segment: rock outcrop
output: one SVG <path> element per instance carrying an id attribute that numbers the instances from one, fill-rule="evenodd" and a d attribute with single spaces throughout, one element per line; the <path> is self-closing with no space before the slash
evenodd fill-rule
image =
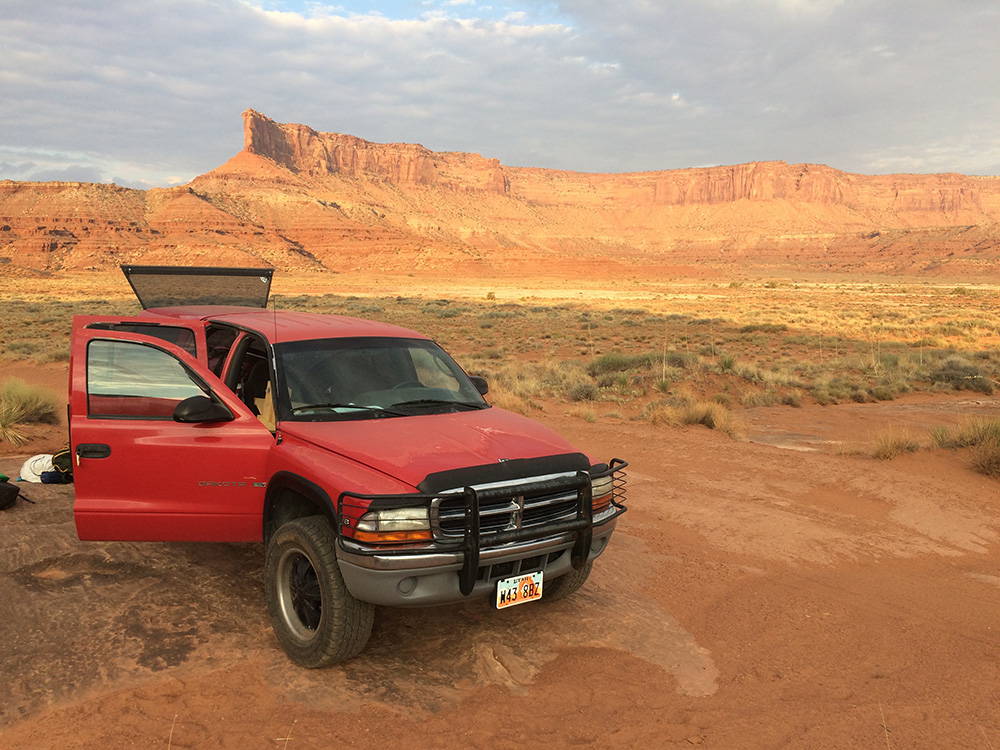
<path id="1" fill-rule="evenodd" d="M 144 191 L 86 183 L 20 183 L 0 180 L 0 263 L 37 270 L 100 268 L 123 262 L 262 264 L 294 269 L 517 268 L 524 272 L 561 273 L 607 265 L 652 267 L 709 266 L 730 270 L 871 271 L 886 273 L 933 273 L 979 277 L 1000 275 L 1000 178 L 953 174 L 868 176 L 842 172 L 826 166 L 770 162 L 641 173 L 599 174 L 506 166 L 477 154 L 434 152 L 415 144 L 378 144 L 348 135 L 318 132 L 304 125 L 278 123 L 251 109 L 244 113 L 244 149 L 229 161 L 183 187 Z"/>
<path id="2" fill-rule="evenodd" d="M 252 109 L 243 112 L 244 126 L 244 151 L 263 156 L 294 172 L 318 176 L 335 174 L 350 177 L 381 178 L 395 184 L 433 186 L 449 189 L 469 189 L 506 193 L 506 183 L 502 166 L 498 160 L 461 152 L 435 153 L 418 144 L 399 143 L 385 144 L 373 143 L 354 136 L 334 133 L 321 133 L 301 124 L 279 124 Z"/>

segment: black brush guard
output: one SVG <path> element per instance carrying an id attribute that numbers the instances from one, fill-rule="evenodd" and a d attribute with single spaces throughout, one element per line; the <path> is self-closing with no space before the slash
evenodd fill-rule
<path id="1" fill-rule="evenodd" d="M 601 521 L 602 525 L 622 515 L 628 508 L 624 505 L 626 478 L 623 470 L 629 465 L 626 461 L 614 457 L 605 469 L 591 474 L 581 470 L 574 476 L 492 488 L 475 489 L 467 486 L 459 493 L 376 495 L 344 492 L 338 497 L 337 518 L 337 544 L 343 549 L 345 539 L 357 544 L 353 537 L 343 534 L 345 528 L 353 528 L 353 518 L 344 514 L 344 508 L 366 511 L 418 506 L 425 503 L 429 508 L 435 499 L 453 499 L 457 496 L 464 497 L 464 527 L 462 538 L 444 539 L 436 538 L 431 546 L 393 548 L 388 545 L 371 548 L 349 548 L 351 554 L 382 555 L 398 555 L 462 551 L 463 564 L 459 574 L 459 590 L 466 597 L 472 592 L 477 578 L 481 547 L 494 547 L 569 533 L 575 534 L 571 555 L 572 567 L 578 570 L 586 564 L 592 541 L 593 525 L 592 480 L 612 476 L 611 506 L 616 512 Z M 529 495 L 553 493 L 575 489 L 577 496 L 576 514 L 574 518 L 526 527 L 489 532 L 482 532 L 480 526 L 480 505 L 485 501 Z M 432 534 L 439 537 L 432 521 Z"/>

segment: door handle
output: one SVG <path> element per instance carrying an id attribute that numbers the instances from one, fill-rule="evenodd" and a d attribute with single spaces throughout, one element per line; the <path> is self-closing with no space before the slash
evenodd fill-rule
<path id="1" fill-rule="evenodd" d="M 76 448 L 76 454 L 78 458 L 105 458 L 111 455 L 111 449 L 109 445 L 97 443 L 95 444 L 78 444 Z"/>

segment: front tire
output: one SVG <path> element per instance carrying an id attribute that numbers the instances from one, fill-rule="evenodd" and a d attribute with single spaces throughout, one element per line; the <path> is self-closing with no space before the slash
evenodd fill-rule
<path id="1" fill-rule="evenodd" d="M 574 569 L 551 582 L 544 582 L 542 601 L 556 601 L 566 598 L 578 590 L 586 581 L 592 569 L 592 562 L 587 562 L 580 570 Z"/>
<path id="2" fill-rule="evenodd" d="M 288 656 L 299 665 L 309 668 L 320 668 L 348 660 L 361 653 L 369 639 L 373 625 L 374 607 L 353 597 L 347 589 L 336 559 L 334 534 L 325 516 L 309 516 L 284 523 L 271 537 L 267 546 L 265 572 L 265 589 L 268 609 L 275 635 Z"/>

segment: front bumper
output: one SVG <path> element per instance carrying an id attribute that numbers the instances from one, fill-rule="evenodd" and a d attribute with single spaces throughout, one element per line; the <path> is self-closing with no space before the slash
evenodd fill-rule
<path id="1" fill-rule="evenodd" d="M 573 570 L 572 550 L 576 539 L 570 533 L 481 551 L 474 585 L 468 595 L 461 593 L 459 576 L 464 562 L 463 553 L 431 553 L 408 555 L 369 555 L 353 553 L 343 547 L 338 552 L 340 569 L 348 589 L 355 598 L 380 606 L 412 607 L 442 605 L 490 595 L 495 590 L 496 580 L 523 572 L 543 570 L 546 582 Z M 616 523 L 613 519 L 602 525 L 594 527 L 587 561 L 594 560 L 603 553 L 612 535 Z"/>
<path id="2" fill-rule="evenodd" d="M 584 472 L 495 485 L 483 485 L 432 495 L 366 496 L 343 493 L 338 500 L 338 531 L 351 524 L 344 508 L 359 512 L 377 504 L 412 505 L 417 498 L 429 504 L 435 543 L 419 548 L 375 547 L 358 543 L 343 533 L 338 534 L 338 560 L 345 584 L 356 599 L 383 606 L 430 606 L 484 596 L 493 591 L 497 580 L 524 572 L 543 571 L 549 581 L 581 567 L 600 555 L 606 547 L 619 517 L 624 511 L 625 462 L 614 458 L 610 464 Z M 567 507 L 547 520 L 521 524 L 522 513 L 515 514 L 506 528 L 496 527 L 496 510 L 482 511 L 491 515 L 491 526 L 481 523 L 481 508 L 494 508 L 512 496 L 519 500 L 518 508 L 526 508 L 533 503 L 525 497 L 542 497 L 542 505 L 549 505 L 553 496 Z M 440 527 L 439 502 L 444 495 L 453 503 L 460 498 L 464 520 L 461 527 L 448 533 Z M 609 506 L 595 514 L 592 509 L 591 480 L 611 476 L 614 486 Z"/>

